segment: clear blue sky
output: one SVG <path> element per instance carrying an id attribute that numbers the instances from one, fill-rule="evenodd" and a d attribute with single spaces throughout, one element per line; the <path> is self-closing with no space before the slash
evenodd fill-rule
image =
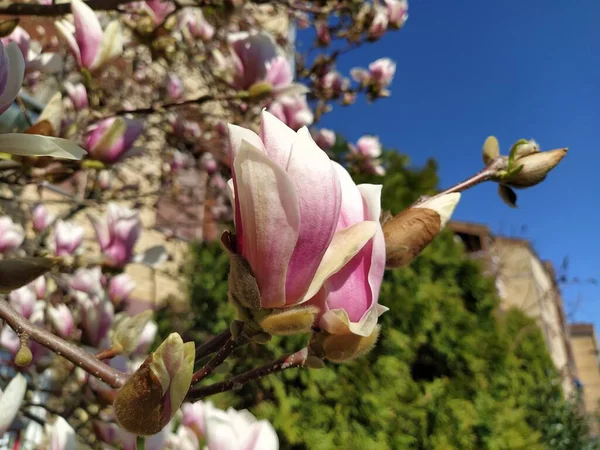
<path id="1" fill-rule="evenodd" d="M 337 107 L 321 122 L 322 126 L 334 129 L 352 142 L 364 134 L 377 134 L 387 147 L 394 147 L 410 156 L 414 165 L 421 165 L 431 156 L 439 162 L 441 187 L 449 186 L 482 168 L 481 147 L 486 136 L 493 134 L 498 137 L 503 152 L 519 138 L 535 138 L 543 149 L 570 147 L 567 156 L 542 185 L 519 192 L 519 209 L 513 210 L 504 205 L 496 194 L 496 186 L 490 183 L 467 192 L 456 210 L 455 219 L 485 223 L 496 233 L 530 239 L 542 259 L 550 259 L 557 267 L 568 255 L 570 276 L 600 278 L 600 244 L 597 222 L 600 216 L 600 1 L 580 0 L 573 2 L 538 0 L 467 0 L 459 2 L 436 0 L 412 0 L 410 4 L 409 19 L 402 31 L 390 33 L 377 43 L 359 48 L 341 60 L 338 69 L 347 74 L 350 68 L 388 55 L 398 63 L 391 97 L 369 105 L 362 101 L 350 108 Z M 568 314 L 579 296 L 582 301 L 575 312 L 574 319 L 593 321 L 600 333 L 600 287 L 585 285 L 563 288 Z"/>

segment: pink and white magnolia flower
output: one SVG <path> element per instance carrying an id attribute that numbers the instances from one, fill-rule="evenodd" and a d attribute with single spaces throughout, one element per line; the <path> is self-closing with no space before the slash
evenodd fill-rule
<path id="1" fill-rule="evenodd" d="M 73 255 L 82 243 L 84 235 L 84 228 L 73 222 L 66 222 L 61 220 L 56 223 L 54 234 L 54 240 L 53 244 L 54 252 L 57 256 L 66 256 Z"/>
<path id="2" fill-rule="evenodd" d="M 215 33 L 215 29 L 205 18 L 200 8 L 186 8 L 181 15 L 179 23 L 181 28 L 187 28 L 192 36 L 192 37 L 201 39 L 203 41 L 208 41 L 212 39 Z"/>
<path id="3" fill-rule="evenodd" d="M 67 305 L 61 303 L 56 306 L 49 305 L 47 308 L 46 313 L 49 320 L 57 334 L 64 338 L 68 338 L 72 335 L 74 328 L 74 321 L 72 313 Z"/>
<path id="4" fill-rule="evenodd" d="M 133 353 L 137 355 L 146 355 L 150 349 L 156 337 L 158 330 L 158 325 L 152 320 L 147 322 L 142 331 L 136 348 Z"/>
<path id="5" fill-rule="evenodd" d="M 97 178 L 98 185 L 101 189 L 106 190 L 110 189 L 112 182 L 112 175 L 110 171 L 108 170 L 101 170 L 98 175 L 98 180 Z"/>
<path id="6" fill-rule="evenodd" d="M 91 219 L 96 232 L 97 238 L 103 255 L 107 258 L 108 262 L 116 267 L 122 267 L 132 260 L 134 247 L 139 237 L 141 230 L 141 223 L 138 211 L 114 203 L 110 203 L 104 216 L 103 219 Z"/>
<path id="7" fill-rule="evenodd" d="M 193 403 L 183 403 L 181 407 L 182 414 L 181 423 L 184 426 L 190 429 L 195 433 L 197 437 L 201 438 L 206 435 L 205 422 L 205 416 L 206 404 L 201 401 Z"/>
<path id="8" fill-rule="evenodd" d="M 64 86 L 68 96 L 72 103 L 74 108 L 78 111 L 84 109 L 88 108 L 88 100 L 87 91 L 84 85 L 81 83 L 74 84 L 70 82 L 65 82 Z"/>
<path id="9" fill-rule="evenodd" d="M 259 287 L 262 308 L 275 308 L 294 305 L 307 301 L 318 292 L 327 278 L 336 272 L 375 235 L 379 219 L 366 219 L 335 235 L 343 195 L 337 167 L 315 143 L 306 126 L 295 132 L 271 114 L 263 110 L 260 136 L 249 130 L 233 125 L 229 125 L 233 167 L 233 179 L 228 183 L 235 211 L 236 243 L 235 251 L 249 263 Z"/>
<path id="10" fill-rule="evenodd" d="M 69 279 L 69 286 L 73 289 L 89 295 L 99 295 L 103 292 L 102 279 L 102 272 L 100 267 L 95 267 L 90 269 L 82 268 L 78 268 L 75 272 Z"/>
<path id="11" fill-rule="evenodd" d="M 321 78 L 320 83 L 321 88 L 324 89 L 334 96 L 338 96 L 345 92 L 349 88 L 350 84 L 350 80 L 344 77 L 338 72 L 334 70 L 330 70 Z"/>
<path id="12" fill-rule="evenodd" d="M 23 243 L 25 235 L 23 227 L 19 224 L 14 223 L 11 217 L 7 216 L 0 217 L 0 253 L 8 252 L 16 249 Z"/>
<path id="13" fill-rule="evenodd" d="M 116 305 L 120 304 L 127 301 L 130 295 L 136 287 L 136 284 L 127 273 L 122 273 L 111 278 L 108 289 L 108 295 L 112 302 Z"/>
<path id="14" fill-rule="evenodd" d="M 396 65 L 390 58 L 380 58 L 369 65 L 368 70 L 361 68 L 355 68 L 351 70 L 351 74 L 354 80 L 360 83 L 364 86 L 370 85 L 374 87 L 378 90 L 383 90 L 391 84 L 396 70 Z"/>
<path id="15" fill-rule="evenodd" d="M 279 450 L 279 443 L 277 435 L 272 425 L 266 420 L 257 420 L 248 410 L 237 411 L 230 407 L 226 412 L 213 406 L 212 402 L 205 402 L 204 407 L 204 416 L 206 435 L 206 450 Z"/>
<path id="16" fill-rule="evenodd" d="M 382 152 L 382 147 L 378 137 L 369 135 L 365 135 L 358 140 L 355 146 L 351 145 L 349 146 L 352 153 L 358 154 L 368 158 L 377 158 L 381 156 Z"/>
<path id="17" fill-rule="evenodd" d="M 134 155 L 137 151 L 132 148 L 133 144 L 143 131 L 144 127 L 143 122 L 138 120 L 127 119 L 120 117 L 112 117 L 101 121 L 89 128 L 86 138 L 86 147 L 91 158 L 109 164 L 115 163 L 127 157 Z"/>
<path id="18" fill-rule="evenodd" d="M 213 154 L 209 152 L 205 152 L 201 157 L 200 160 L 202 168 L 209 174 L 211 175 L 216 172 L 218 168 L 218 164 Z"/>
<path id="19" fill-rule="evenodd" d="M 178 100 L 182 98 L 184 90 L 182 80 L 176 75 L 171 73 L 167 75 L 166 85 L 166 89 L 167 97 L 172 101 Z"/>
<path id="20" fill-rule="evenodd" d="M 159 25 L 163 23 L 166 19 L 175 9 L 175 5 L 171 1 L 165 0 L 146 0 L 145 3 L 148 9 L 154 20 L 155 24 Z"/>
<path id="21" fill-rule="evenodd" d="M 337 227 L 338 232 L 365 221 L 370 221 L 376 224 L 376 232 L 342 269 L 330 276 L 312 302 L 320 308 L 321 315 L 318 326 L 332 334 L 355 334 L 361 336 L 369 336 L 375 330 L 379 316 L 388 309 L 377 302 L 385 268 L 386 254 L 384 235 L 379 220 L 381 212 L 381 185 L 363 184 L 357 186 L 348 173 L 341 165 L 335 164 L 341 182 L 342 190 L 342 204 Z"/>
<path id="22" fill-rule="evenodd" d="M 107 335 L 114 318 L 114 309 L 113 305 L 105 296 L 94 295 L 92 296 L 81 296 L 77 298 L 81 307 L 82 315 L 82 321 L 81 326 L 88 341 L 93 347 L 98 347 L 102 341 Z"/>
<path id="23" fill-rule="evenodd" d="M 24 376 L 18 373 L 8 384 L 4 392 L 0 391 L 0 437 L 9 429 L 19 410 L 24 399 L 27 388 L 27 382 Z"/>
<path id="24" fill-rule="evenodd" d="M 248 89 L 257 83 L 266 83 L 270 84 L 275 95 L 306 93 L 306 87 L 292 83 L 293 79 L 292 69 L 285 53 L 277 44 L 273 36 L 262 31 L 249 33 L 245 32 L 233 33 L 228 37 L 232 48 L 232 57 L 234 61 L 234 73 L 233 86 L 237 89 Z"/>
<path id="25" fill-rule="evenodd" d="M 9 295 L 9 301 L 12 307 L 21 315 L 26 318 L 30 318 L 34 311 L 36 305 L 37 299 L 36 293 L 34 291 L 29 285 L 27 285 L 13 291 Z"/>
<path id="26" fill-rule="evenodd" d="M 308 104 L 304 95 L 295 95 L 291 96 L 288 95 L 279 97 L 269 105 L 268 111 L 295 131 L 304 126 L 307 126 L 312 124 L 314 120 L 314 115 Z"/>
<path id="27" fill-rule="evenodd" d="M 387 8 L 388 20 L 390 25 L 396 28 L 402 27 L 408 18 L 408 2 L 405 0 L 383 0 Z"/>
<path id="28" fill-rule="evenodd" d="M 24 58 L 27 72 L 31 73 L 36 71 L 40 71 L 46 73 L 55 73 L 59 71 L 63 68 L 63 57 L 57 53 L 46 53 L 42 52 L 42 48 L 38 41 L 32 41 L 28 32 L 18 25 L 10 35 L 0 39 L 6 46 L 11 42 L 16 43 L 19 47 Z"/>
<path id="29" fill-rule="evenodd" d="M 387 30 L 388 24 L 388 13 L 385 7 L 379 6 L 375 6 L 375 14 L 368 31 L 368 35 L 369 39 L 374 40 L 381 38 Z"/>
<path id="30" fill-rule="evenodd" d="M 44 300 L 49 290 L 47 282 L 45 276 L 42 275 L 34 280 L 29 285 L 34 292 L 38 300 Z"/>
<path id="31" fill-rule="evenodd" d="M 313 132 L 312 136 L 316 144 L 323 150 L 328 150 L 335 145 L 336 141 L 336 135 L 334 131 L 327 129 L 323 128 Z"/>
<path id="32" fill-rule="evenodd" d="M 48 210 L 44 204 L 39 203 L 32 208 L 31 212 L 32 220 L 32 224 L 34 231 L 39 232 L 43 231 L 54 221 L 55 217 L 54 215 L 50 214 Z"/>
<path id="33" fill-rule="evenodd" d="M 17 43 L 10 43 L 6 46 L 0 41 L 0 114 L 6 111 L 14 101 L 20 90 L 24 79 L 25 61 Z"/>
<path id="34" fill-rule="evenodd" d="M 123 37 L 121 28 L 118 20 L 110 22 L 104 31 L 94 11 L 83 0 L 71 0 L 71 8 L 74 24 L 65 19 L 55 22 L 56 29 L 66 42 L 79 67 L 93 72 L 101 68 L 123 53 Z"/>
<path id="35" fill-rule="evenodd" d="M 45 423 L 45 431 L 49 444 L 48 450 L 77 450 L 77 441 L 75 432 L 73 429 L 64 418 L 57 415 L 55 421 L 51 424 Z"/>

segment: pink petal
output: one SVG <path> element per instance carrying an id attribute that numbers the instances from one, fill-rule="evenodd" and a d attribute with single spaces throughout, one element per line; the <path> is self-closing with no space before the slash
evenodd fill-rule
<path id="1" fill-rule="evenodd" d="M 261 306 L 268 308 L 276 307 L 285 305 L 285 282 L 288 264 L 294 250 L 300 226 L 300 213 L 295 190 L 288 174 L 278 165 L 269 159 L 262 151 L 243 141 L 241 149 L 234 162 L 236 206 L 239 210 L 239 218 L 235 218 L 239 226 L 240 222 L 244 231 L 244 243 L 243 255 L 253 269 L 261 294 Z"/>
<path id="2" fill-rule="evenodd" d="M 292 145 L 296 139 L 296 133 L 281 120 L 274 115 L 263 109 L 261 117 L 260 138 L 264 144 L 265 149 L 268 157 L 284 169 L 287 170 L 291 154 Z"/>
<path id="3" fill-rule="evenodd" d="M 75 27 L 75 39 L 78 45 L 81 55 L 81 59 L 83 67 L 91 68 L 97 56 L 103 37 L 103 31 L 99 21 L 95 13 L 87 4 L 80 0 L 71 0 L 71 6 Z"/>
<path id="4" fill-rule="evenodd" d="M 307 290 L 332 239 L 337 225 L 342 199 L 340 184 L 336 171 L 330 159 L 314 142 L 307 128 L 303 127 L 298 132 L 292 148 L 287 170 L 289 176 L 295 187 L 300 213 L 300 226 L 298 240 L 289 264 L 286 286 L 287 304 L 292 304 L 298 301 Z"/>

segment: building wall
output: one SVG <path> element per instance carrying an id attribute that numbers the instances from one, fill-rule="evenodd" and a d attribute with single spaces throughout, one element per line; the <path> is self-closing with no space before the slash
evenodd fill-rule
<path id="1" fill-rule="evenodd" d="M 583 401 L 585 412 L 591 415 L 600 413 L 600 362 L 598 358 L 598 347 L 596 338 L 592 325 L 588 325 L 590 331 L 581 333 L 572 327 L 571 342 L 576 366 L 579 379 L 583 385 Z M 591 422 L 593 434 L 599 435 L 600 430 L 597 421 L 593 420 Z"/>

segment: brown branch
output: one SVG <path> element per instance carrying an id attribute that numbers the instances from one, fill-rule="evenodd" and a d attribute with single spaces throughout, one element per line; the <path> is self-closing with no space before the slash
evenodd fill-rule
<path id="1" fill-rule="evenodd" d="M 0 15 L 38 16 L 51 17 L 66 15 L 71 13 L 71 7 L 70 3 L 63 3 L 47 5 L 32 3 L 13 3 L 4 7 L 0 7 Z M 134 2 L 136 0 L 88 0 L 87 5 L 94 10 L 115 10 L 121 5 Z"/>
<path id="2" fill-rule="evenodd" d="M 115 389 L 122 387 L 127 376 L 122 372 L 106 364 L 99 360 L 92 354 L 87 352 L 76 345 L 62 339 L 48 331 L 33 324 L 15 311 L 6 300 L 0 300 L 0 317 L 20 336 L 25 335 L 37 342 L 46 348 L 68 360 L 88 373 L 100 379 Z"/>
<path id="3" fill-rule="evenodd" d="M 268 375 L 292 368 L 304 366 L 308 355 L 308 350 L 305 348 L 297 352 L 280 358 L 263 366 L 238 375 L 224 381 L 192 389 L 188 392 L 187 401 L 195 401 L 220 393 L 236 389 L 240 389 L 243 385 Z"/>
<path id="4" fill-rule="evenodd" d="M 207 94 L 196 98 L 187 100 L 180 102 L 155 105 L 148 107 L 131 110 L 119 110 L 104 118 L 124 115 L 127 114 L 152 114 L 179 107 L 194 105 L 200 105 L 212 101 L 225 101 L 238 98 L 237 95 L 229 96 L 217 97 Z"/>
<path id="5" fill-rule="evenodd" d="M 227 329 L 202 344 L 196 348 L 195 357 L 196 361 L 201 359 L 217 351 L 218 349 L 223 347 L 225 343 L 229 340 L 231 336 L 231 332 L 229 328 Z"/>
<path id="6" fill-rule="evenodd" d="M 201 368 L 193 374 L 191 384 L 192 386 L 197 383 L 201 381 L 208 376 L 214 372 L 214 370 L 228 358 L 236 347 L 236 344 L 240 336 L 233 338 L 229 338 L 213 358 L 212 358 Z"/>

